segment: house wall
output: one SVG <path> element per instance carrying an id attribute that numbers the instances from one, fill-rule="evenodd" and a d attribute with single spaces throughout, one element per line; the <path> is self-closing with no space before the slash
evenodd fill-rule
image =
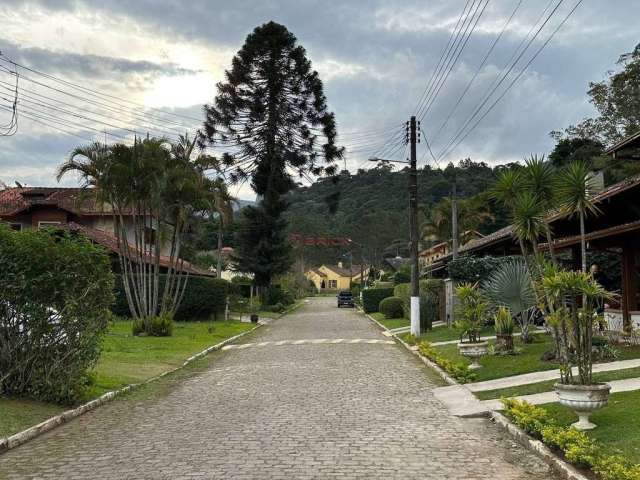
<path id="1" fill-rule="evenodd" d="M 332 270 L 328 268 L 323 265 L 317 270 L 319 270 L 326 275 L 325 281 L 326 283 L 326 289 L 335 290 L 348 290 L 350 287 L 350 281 L 349 277 L 344 277 L 338 274 Z"/>
<path id="2" fill-rule="evenodd" d="M 38 228 L 39 222 L 58 222 L 62 224 L 67 223 L 68 219 L 68 215 L 66 211 L 53 207 L 43 207 L 45 206 L 35 209 L 31 215 L 31 228 Z"/>

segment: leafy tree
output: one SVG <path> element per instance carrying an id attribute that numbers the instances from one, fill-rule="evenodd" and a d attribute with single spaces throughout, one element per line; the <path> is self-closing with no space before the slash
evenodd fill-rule
<path id="1" fill-rule="evenodd" d="M 335 144 L 336 132 L 334 114 L 328 111 L 322 83 L 316 71 L 312 70 L 304 48 L 298 44 L 295 36 L 282 25 L 270 22 L 256 28 L 247 38 L 243 46 L 233 59 L 231 69 L 225 72 L 226 80 L 217 85 L 218 92 L 213 105 L 205 106 L 204 141 L 227 148 L 220 162 L 229 170 L 232 181 L 250 180 L 252 187 L 261 199 L 259 207 L 249 209 L 244 219 L 245 225 L 252 229 L 250 234 L 246 230 L 242 235 L 238 257 L 243 269 L 254 272 L 258 283 L 266 286 L 274 275 L 285 272 L 290 266 L 290 253 L 285 234 L 286 222 L 281 218 L 288 204 L 280 198 L 294 188 L 293 173 L 302 177 L 310 175 L 335 175 L 336 161 L 342 157 L 342 150 Z M 250 246 L 259 247 L 265 254 L 268 250 L 271 264 L 257 259 Z M 255 222 L 260 219 L 268 221 L 270 229 L 258 228 Z M 278 260 L 272 256 L 277 253 L 283 256 Z M 249 234 L 262 236 L 251 239 Z"/>
<path id="2" fill-rule="evenodd" d="M 560 138 L 557 142 L 553 150 L 549 155 L 549 160 L 553 166 L 558 168 L 566 166 L 576 161 L 580 161 L 588 165 L 592 164 L 593 159 L 604 154 L 604 147 L 601 142 L 588 138 L 577 137 L 575 138 Z"/>
<path id="3" fill-rule="evenodd" d="M 608 79 L 600 82 L 590 82 L 588 93 L 591 102 L 598 111 L 599 117 L 585 119 L 577 125 L 568 127 L 563 134 L 570 138 L 587 138 L 605 144 L 612 144 L 624 137 L 632 134 L 640 130 L 640 43 L 631 52 L 625 53 L 619 57 L 617 64 L 622 69 L 617 72 L 611 72 Z"/>

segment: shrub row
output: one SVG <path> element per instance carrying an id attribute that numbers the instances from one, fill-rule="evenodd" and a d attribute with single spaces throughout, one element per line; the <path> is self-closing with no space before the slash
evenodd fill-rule
<path id="1" fill-rule="evenodd" d="M 0 392 L 8 395 L 32 398 L 43 401 L 58 403 L 73 403 L 82 397 L 88 379 L 87 372 L 96 362 L 100 353 L 101 338 L 106 330 L 109 316 L 109 307 L 113 300 L 113 277 L 108 256 L 102 248 L 94 245 L 87 238 L 51 230 L 28 230 L 16 232 L 0 225 Z"/>
<path id="2" fill-rule="evenodd" d="M 487 279 L 491 273 L 507 262 L 511 261 L 515 258 L 520 258 L 515 256 L 495 257 L 489 256 L 483 257 L 465 256 L 461 256 L 456 259 L 449 262 L 447 266 L 449 278 L 458 283 L 472 283 L 481 282 Z"/>
<path id="3" fill-rule="evenodd" d="M 227 281 L 216 278 L 189 276 L 182 301 L 174 317 L 175 320 L 195 320 L 212 318 L 217 318 L 224 312 L 230 285 Z M 116 315 L 129 318 L 130 313 L 124 290 L 121 275 L 116 275 L 115 294 L 116 300 L 111 311 Z M 160 275 L 160 292 L 165 280 L 165 275 Z"/>
<path id="4" fill-rule="evenodd" d="M 385 298 L 393 296 L 393 288 L 369 288 L 362 291 L 362 298 L 363 308 L 366 313 L 372 313 L 378 311 L 380 302 Z"/>
<path id="5" fill-rule="evenodd" d="M 420 315 L 421 331 L 425 331 L 431 329 L 433 322 L 440 320 L 439 316 L 440 306 L 440 292 L 444 287 L 444 282 L 439 279 L 429 279 L 425 280 L 421 280 L 419 285 L 420 291 Z M 408 318 L 410 315 L 410 283 L 398 284 L 394 289 L 394 296 L 401 298 L 403 302 L 404 316 Z"/>
<path id="6" fill-rule="evenodd" d="M 632 464 L 619 455 L 610 455 L 603 453 L 598 443 L 586 434 L 571 427 L 558 426 L 543 408 L 532 405 L 524 401 L 504 398 L 502 402 L 507 416 L 526 432 L 556 450 L 561 452 L 568 461 L 578 466 L 592 469 L 602 480 L 640 480 L 640 464 Z"/>
<path id="7" fill-rule="evenodd" d="M 461 383 L 468 383 L 476 380 L 476 374 L 469 369 L 467 365 L 461 362 L 459 363 L 455 363 L 442 356 L 429 342 L 420 342 L 418 349 L 420 354 L 436 363 L 444 370 Z"/>

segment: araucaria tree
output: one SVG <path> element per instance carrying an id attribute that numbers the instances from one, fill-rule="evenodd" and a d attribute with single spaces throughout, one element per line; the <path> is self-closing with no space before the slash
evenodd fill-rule
<path id="1" fill-rule="evenodd" d="M 256 28 L 248 37 L 244 45 L 233 59 L 231 69 L 226 72 L 226 80 L 217 85 L 218 93 L 212 105 L 205 106 L 206 120 L 204 126 L 203 141 L 227 149 L 220 161 L 230 173 L 231 180 L 237 182 L 249 180 L 260 201 L 257 207 L 248 207 L 240 221 L 242 233 L 236 249 L 236 263 L 240 270 L 254 273 L 256 285 L 267 286 L 274 275 L 286 272 L 292 263 L 290 249 L 285 235 L 286 223 L 281 216 L 288 206 L 282 197 L 294 187 L 294 174 L 301 177 L 336 174 L 336 161 L 342 157 L 342 150 L 335 144 L 336 132 L 334 115 L 328 110 L 321 80 L 307 58 L 305 49 L 297 43 L 295 36 L 282 25 L 270 22 Z"/>

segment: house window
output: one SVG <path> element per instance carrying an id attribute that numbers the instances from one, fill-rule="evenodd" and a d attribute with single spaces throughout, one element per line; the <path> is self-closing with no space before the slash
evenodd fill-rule
<path id="1" fill-rule="evenodd" d="M 21 231 L 22 229 L 22 224 L 18 223 L 10 223 L 10 227 L 12 230 Z"/>
<path id="2" fill-rule="evenodd" d="M 337 287 L 337 280 L 330 280 L 328 281 L 329 289 L 336 289 Z"/>
<path id="3" fill-rule="evenodd" d="M 154 244 L 156 239 L 156 233 L 154 229 L 149 227 L 145 227 L 144 230 L 144 242 L 149 245 Z"/>
<path id="4" fill-rule="evenodd" d="M 62 223 L 58 221 L 39 221 L 38 224 L 38 228 L 45 228 L 56 227 L 60 225 Z"/>

